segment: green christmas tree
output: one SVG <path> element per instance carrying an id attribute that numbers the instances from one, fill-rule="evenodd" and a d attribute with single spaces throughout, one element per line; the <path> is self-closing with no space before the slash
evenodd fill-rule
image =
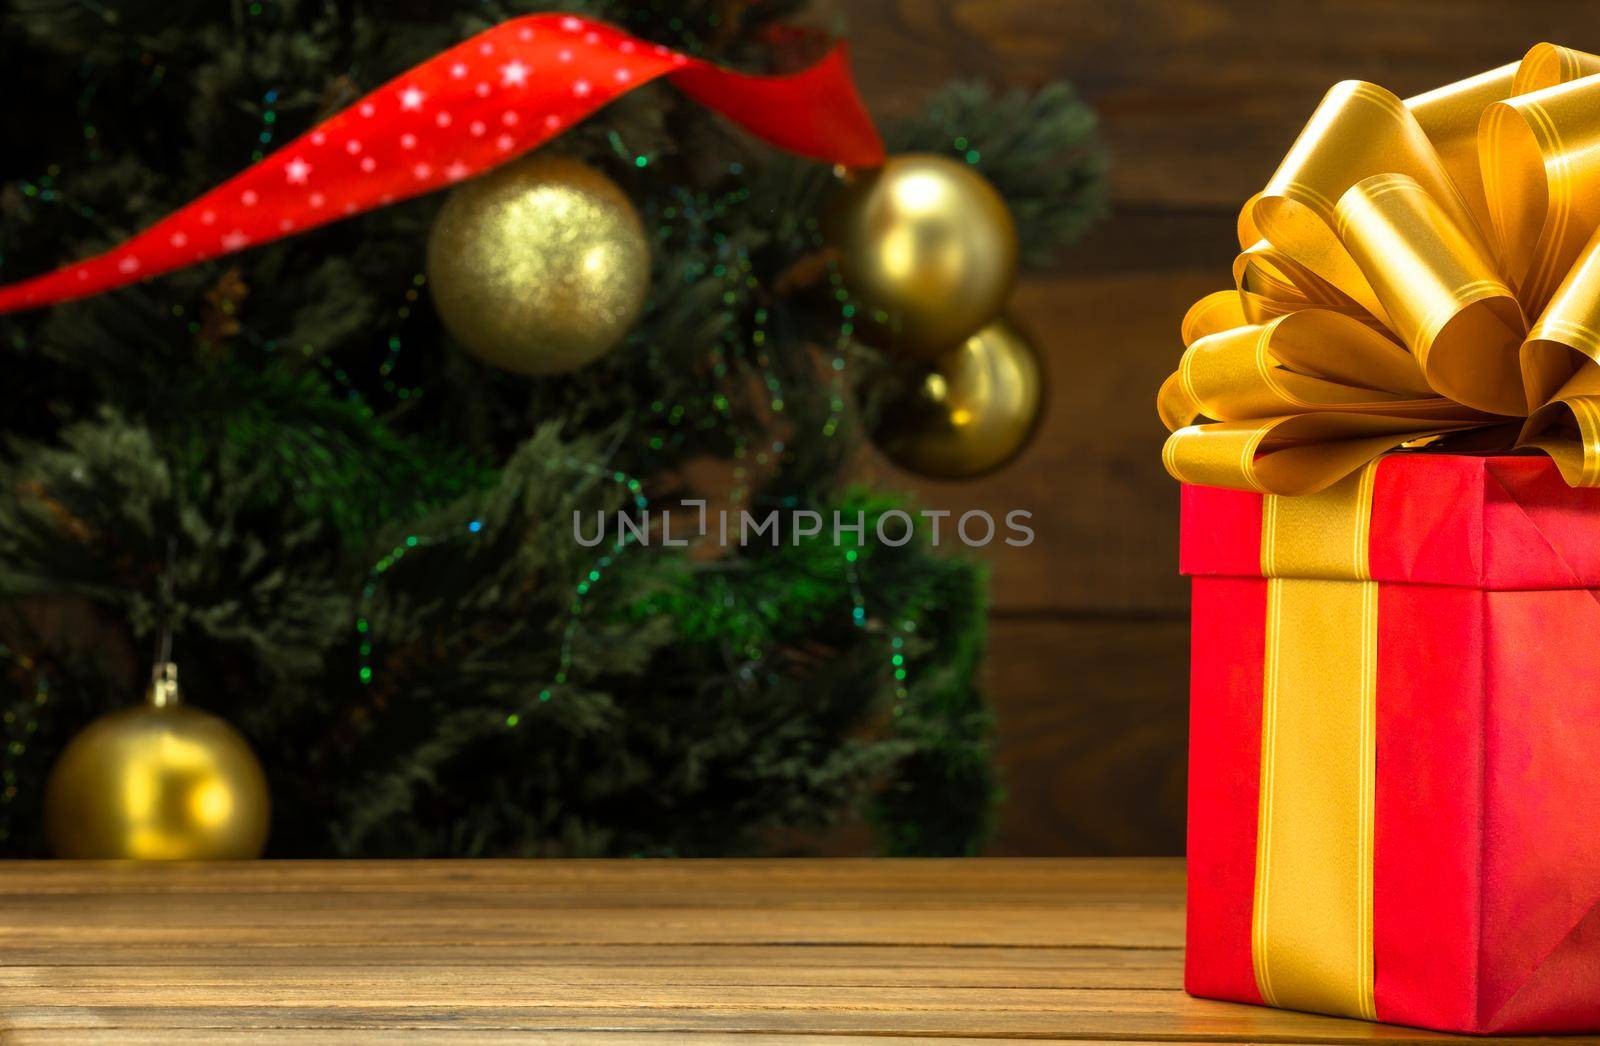
<path id="1" fill-rule="evenodd" d="M 8 394 L 0 475 L 0 855 L 42 855 L 41 790 L 56 754 L 94 716 L 138 699 L 158 635 L 167 627 L 189 700 L 237 725 L 259 754 L 273 792 L 272 856 L 699 855 L 770 851 L 782 831 L 865 815 L 886 853 L 959 855 L 979 847 L 997 797 L 988 712 L 974 681 L 983 650 L 985 578 L 968 558 L 877 540 L 873 521 L 903 502 L 851 482 L 874 391 L 904 367 L 852 338 L 850 296 L 835 280 L 796 281 L 807 259 L 826 259 L 818 219 L 838 180 L 831 169 L 762 146 L 664 84 L 628 94 L 545 148 L 600 168 L 626 190 L 648 226 L 654 279 L 643 317 L 617 351 L 570 375 L 526 379 L 477 362 L 454 345 L 433 312 L 423 274 L 424 245 L 443 196 L 428 196 L 90 300 L 0 318 Z M 504 18 L 555 8 L 609 21 L 636 35 L 752 73 L 792 68 L 826 43 L 792 28 L 797 0 L 584 3 L 116 0 L 0 0 L 0 281 L 15 281 L 112 246 L 242 169 L 390 77 Z M 958 84 L 930 99 L 925 116 L 884 129 L 892 149 L 940 152 L 973 164 L 1000 189 L 1017 218 L 1026 263 L 1047 264 L 1100 210 L 1102 165 L 1091 114 L 1064 84 L 1007 97 Z M 650 509 L 706 492 L 685 477 L 706 461 L 723 463 L 721 499 L 759 515 L 773 508 L 866 517 L 863 545 L 840 547 L 828 535 L 705 552 L 643 540 L 585 548 L 569 521 Z"/>

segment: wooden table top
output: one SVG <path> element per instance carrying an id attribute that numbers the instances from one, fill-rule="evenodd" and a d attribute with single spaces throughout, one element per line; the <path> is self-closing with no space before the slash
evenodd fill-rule
<path id="1" fill-rule="evenodd" d="M 290 1043 L 422 1041 L 471 1046 L 488 1043 L 834 1046 L 840 1042 L 974 1044 L 1023 1039 L 1063 1042 L 1413 1042 L 1447 1036 L 1188 998 L 1182 991 L 1183 867 L 1178 860 L 617 861 L 253 863 L 181 866 L 20 863 L 0 865 L 0 1044 Z"/>

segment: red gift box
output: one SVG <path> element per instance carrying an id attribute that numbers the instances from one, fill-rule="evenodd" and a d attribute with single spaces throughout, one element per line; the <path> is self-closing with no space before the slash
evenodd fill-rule
<path id="1" fill-rule="evenodd" d="M 1386 457 L 1326 493 L 1296 499 L 1193 485 L 1184 487 L 1181 570 L 1194 579 L 1186 987 L 1194 995 L 1315 1010 L 1464 1033 L 1600 1032 L 1600 489 L 1571 489 L 1547 458 L 1403 453 Z"/>

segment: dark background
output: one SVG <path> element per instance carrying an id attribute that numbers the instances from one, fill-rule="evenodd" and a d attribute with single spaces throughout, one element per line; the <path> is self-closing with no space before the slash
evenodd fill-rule
<path id="1" fill-rule="evenodd" d="M 1009 469 L 977 484 L 937 485 L 874 468 L 933 508 L 1033 511 L 1037 539 L 1030 548 L 990 548 L 994 600 L 986 681 L 999 718 L 999 756 L 1009 794 L 990 853 L 1012 855 L 1182 853 L 1187 649 L 1187 584 L 1176 575 L 1177 489 L 1159 464 L 1164 432 L 1153 411 L 1155 391 L 1181 352 L 1177 324 L 1193 299 L 1229 284 L 1237 209 L 1265 182 L 1326 89 L 1340 79 L 1368 79 L 1407 96 L 1515 59 L 1540 40 L 1600 51 L 1600 6 L 1592 0 L 1298 0 L 1282 3 L 1217 0 L 849 0 L 840 4 L 852 34 L 855 68 L 870 106 L 881 116 L 909 112 L 936 86 L 955 76 L 1023 86 L 1069 78 L 1099 110 L 1112 154 L 1113 213 L 1058 272 L 1026 283 L 1014 297 L 1015 313 L 1043 349 L 1052 383 L 1048 414 L 1034 445 Z"/>

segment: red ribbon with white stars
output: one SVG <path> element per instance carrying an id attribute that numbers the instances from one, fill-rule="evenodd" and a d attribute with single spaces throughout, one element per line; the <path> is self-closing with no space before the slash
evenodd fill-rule
<path id="1" fill-rule="evenodd" d="M 83 298 L 419 195 L 488 171 L 550 140 L 613 99 L 663 75 L 685 93 L 776 146 L 798 154 L 851 167 L 878 166 L 884 159 L 883 144 L 854 87 L 841 46 L 809 69 L 788 76 L 764 77 L 736 73 L 630 36 L 616 27 L 571 16 L 536 13 L 491 28 L 404 73 L 218 187 L 106 253 L 0 289 L 0 313 Z"/>

